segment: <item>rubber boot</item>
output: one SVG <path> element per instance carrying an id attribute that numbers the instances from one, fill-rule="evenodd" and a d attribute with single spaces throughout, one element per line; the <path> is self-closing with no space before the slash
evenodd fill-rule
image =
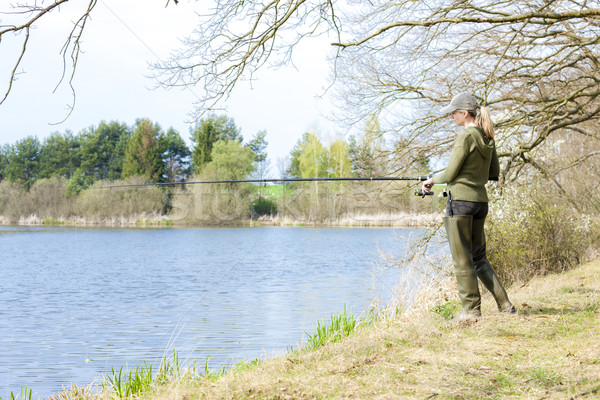
<path id="1" fill-rule="evenodd" d="M 514 306 L 509 300 L 506 292 L 497 275 L 487 259 L 486 254 L 486 243 L 484 229 L 485 219 L 477 219 L 472 221 L 472 240 L 473 250 L 472 252 L 475 269 L 478 277 L 482 283 L 490 292 L 494 298 L 500 311 L 512 314 L 516 314 L 517 312 Z"/>
<path id="2" fill-rule="evenodd" d="M 457 322 L 474 319 L 481 317 L 481 301 L 477 278 L 472 257 L 472 216 L 464 215 L 443 217 L 445 227 L 455 268 L 455 275 L 457 279 L 459 295 L 462 305 L 462 311 L 452 320 Z"/>

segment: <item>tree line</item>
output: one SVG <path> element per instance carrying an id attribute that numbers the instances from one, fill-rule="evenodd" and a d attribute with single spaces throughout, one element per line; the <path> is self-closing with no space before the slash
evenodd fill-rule
<path id="1" fill-rule="evenodd" d="M 202 120 L 190 130 L 191 150 L 176 129 L 171 128 L 166 131 L 158 124 L 146 119 L 139 119 L 131 127 L 119 121 L 104 122 L 83 130 L 76 135 L 69 131 L 54 133 L 42 141 L 34 136 L 29 136 L 10 144 L 4 144 L 0 149 L 0 180 L 6 180 L 28 189 L 39 180 L 59 176 L 68 179 L 69 194 L 78 193 L 98 181 L 112 181 L 126 179 L 133 176 L 141 176 L 152 182 L 183 181 L 193 174 L 198 173 L 211 161 L 211 155 L 216 142 L 230 142 L 228 150 L 245 153 L 250 164 L 266 160 L 266 132 L 258 132 L 247 144 L 243 144 L 241 132 L 230 117 L 212 115 Z"/>
<path id="2" fill-rule="evenodd" d="M 129 194 L 103 194 L 85 189 L 101 187 L 108 182 L 149 183 L 182 182 L 198 179 L 221 180 L 261 179 L 273 176 L 267 152 L 266 131 L 259 131 L 246 143 L 234 120 L 226 115 L 209 115 L 190 129 L 190 147 L 179 134 L 173 127 L 165 131 L 159 124 L 147 119 L 138 119 L 133 126 L 114 121 L 92 126 L 75 135 L 70 131 L 54 133 L 42 140 L 32 135 L 0 147 L 0 183 L 4 193 L 0 202 L 0 214 L 13 220 L 29 215 L 49 213 L 51 219 L 79 215 L 107 218 L 116 215 L 123 218 L 126 214 L 155 213 L 166 215 L 184 212 L 187 217 L 193 216 L 191 223 L 212 221 L 226 215 L 225 220 L 242 220 L 256 215 L 289 214 L 294 220 L 308 218 L 312 220 L 335 219 L 342 215 L 368 209 L 376 213 L 386 209 L 384 198 L 398 197 L 397 188 L 356 185 L 352 189 L 343 185 L 290 185 L 284 190 L 263 191 L 258 187 L 236 185 L 181 189 L 166 186 L 151 193 L 131 190 Z M 340 136 L 325 142 L 316 128 L 305 132 L 284 160 L 279 160 L 278 173 L 281 178 L 343 177 L 384 175 L 395 169 L 394 161 L 379 134 L 377 121 L 373 119 L 366 124 L 363 132 L 345 139 Z M 44 198 L 52 198 L 57 207 L 47 211 Z M 415 174 L 430 173 L 427 159 Z M 395 207 L 404 202 L 388 200 Z"/>
<path id="3" fill-rule="evenodd" d="M 150 182 L 184 182 L 192 176 L 208 175 L 218 179 L 243 179 L 253 175 L 263 179 L 270 169 L 267 151 L 266 131 L 259 131 L 245 145 L 240 129 L 232 118 L 225 115 L 212 115 L 199 121 L 190 131 L 191 149 L 178 132 L 172 128 L 164 131 L 159 124 L 147 119 L 138 119 L 132 127 L 118 121 L 104 122 L 83 130 L 76 135 L 69 131 L 54 133 L 42 140 L 34 136 L 28 136 L 11 144 L 4 144 L 0 149 L 0 181 L 6 180 L 28 189 L 37 181 L 57 176 L 68 179 L 69 194 L 75 194 L 97 182 L 122 180 L 134 176 L 144 177 Z M 384 144 L 377 141 L 376 123 L 370 122 L 362 136 L 351 136 L 348 141 L 341 137 L 334 138 L 329 145 L 324 144 L 317 130 L 307 131 L 292 148 L 288 160 L 283 161 L 279 172 L 282 177 L 297 178 L 320 177 L 368 176 L 384 174 L 391 161 L 385 156 Z M 418 172 L 425 173 L 428 166 L 426 162 Z"/>

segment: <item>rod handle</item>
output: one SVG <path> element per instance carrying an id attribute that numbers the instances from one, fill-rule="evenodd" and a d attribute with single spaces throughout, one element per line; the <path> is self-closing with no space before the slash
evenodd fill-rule
<path id="1" fill-rule="evenodd" d="M 424 198 L 425 196 L 434 195 L 434 192 L 430 191 L 431 192 L 423 192 L 422 188 L 417 190 L 416 189 L 414 195 L 417 196 L 423 197 Z"/>

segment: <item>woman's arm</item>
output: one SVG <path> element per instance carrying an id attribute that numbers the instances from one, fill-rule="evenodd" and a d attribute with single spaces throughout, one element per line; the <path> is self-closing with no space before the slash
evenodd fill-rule
<path id="1" fill-rule="evenodd" d="M 450 183 L 456 178 L 465 160 L 469 154 L 470 145 L 469 142 L 470 135 L 463 132 L 459 134 L 458 133 L 454 146 L 450 155 L 449 165 L 442 171 L 432 177 L 433 183 Z"/>
<path id="2" fill-rule="evenodd" d="M 448 165 L 445 170 L 442 171 L 422 183 L 422 190 L 427 193 L 429 192 L 434 183 L 448 183 L 453 181 L 457 176 L 464 161 L 469 153 L 469 145 L 468 141 L 469 135 L 463 132 L 457 135 L 454 146 L 450 155 L 450 160 Z"/>

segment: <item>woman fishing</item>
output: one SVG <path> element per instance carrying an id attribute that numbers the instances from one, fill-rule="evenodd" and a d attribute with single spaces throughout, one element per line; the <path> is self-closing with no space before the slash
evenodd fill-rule
<path id="1" fill-rule="evenodd" d="M 518 312 L 509 300 L 505 290 L 486 256 L 486 244 L 484 230 L 484 224 L 488 211 L 488 197 L 485 185 L 489 179 L 497 179 L 499 172 L 499 163 L 494 140 L 494 128 L 487 109 L 479 105 L 474 97 L 468 94 L 459 94 L 452 99 L 449 105 L 443 108 L 442 112 L 449 115 L 456 124 L 465 128 L 457 136 L 446 169 L 423 182 L 423 191 L 429 192 L 433 184 L 447 184 L 448 196 L 446 215 L 443 219 L 447 234 L 454 263 L 459 295 L 462 305 L 462 311 L 454 318 L 456 322 L 481 318 L 481 300 L 477 277 L 492 294 L 500 311 L 513 314 Z"/>

